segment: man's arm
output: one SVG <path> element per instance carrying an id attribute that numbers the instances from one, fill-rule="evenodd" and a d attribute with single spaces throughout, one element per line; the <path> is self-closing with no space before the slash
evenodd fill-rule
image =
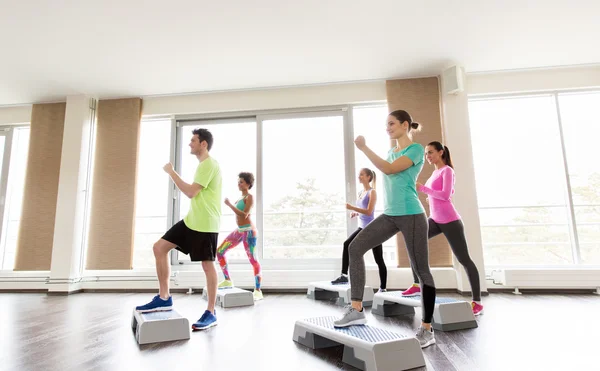
<path id="1" fill-rule="evenodd" d="M 200 184 L 196 183 L 189 184 L 182 180 L 181 178 L 173 168 L 172 164 L 168 162 L 163 168 L 164 171 L 167 172 L 179 190 L 190 199 L 196 196 L 203 188 Z"/>

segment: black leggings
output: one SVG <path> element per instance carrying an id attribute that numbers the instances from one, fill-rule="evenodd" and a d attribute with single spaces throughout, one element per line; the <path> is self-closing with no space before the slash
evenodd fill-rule
<path id="1" fill-rule="evenodd" d="M 481 301 L 480 283 L 478 270 L 475 264 L 472 260 L 469 255 L 463 224 L 460 219 L 446 224 L 439 224 L 429 218 L 428 223 L 429 225 L 428 240 L 442 233 L 444 234 L 454 254 L 461 265 L 465 268 L 471 286 L 473 301 Z M 415 284 L 419 282 L 417 275 L 413 268 L 413 276 Z"/>
<path id="2" fill-rule="evenodd" d="M 411 265 L 416 271 L 421 283 L 422 322 L 431 323 L 435 305 L 436 292 L 435 283 L 428 264 L 428 227 L 426 214 L 422 213 L 415 215 L 391 216 L 384 214 L 379 216 L 365 227 L 352 242 L 349 247 L 351 296 L 351 300 L 362 302 L 366 277 L 364 259 L 364 254 L 374 246 L 381 244 L 401 231 L 406 244 L 407 252 Z"/>
<path id="3" fill-rule="evenodd" d="M 378 266 L 379 273 L 380 279 L 380 289 L 386 289 L 387 279 L 387 269 L 384 261 L 383 254 L 383 248 L 381 244 L 380 244 L 373 248 L 373 254 L 375 261 Z M 348 249 L 350 244 L 362 229 L 363 228 L 359 228 L 354 232 L 352 233 L 344 243 L 343 246 L 342 269 L 342 273 L 347 275 L 349 266 L 349 254 Z"/>

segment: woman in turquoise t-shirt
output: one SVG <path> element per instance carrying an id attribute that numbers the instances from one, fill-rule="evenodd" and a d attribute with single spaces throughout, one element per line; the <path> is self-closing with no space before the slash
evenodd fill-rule
<path id="1" fill-rule="evenodd" d="M 422 323 L 416 335 L 422 347 L 434 344 L 435 340 L 431 324 L 435 303 L 436 290 L 434 280 L 429 268 L 428 253 L 428 223 L 425 211 L 418 197 L 416 186 L 417 177 L 424 165 L 424 149 L 422 145 L 412 142 L 412 132 L 420 130 L 420 124 L 416 123 L 406 111 L 398 110 L 390 113 L 387 122 L 387 131 L 390 138 L 396 141 L 396 146 L 388 151 L 387 159 L 382 159 L 367 147 L 365 139 L 361 136 L 356 137 L 355 144 L 383 174 L 384 190 L 384 213 L 374 220 L 362 230 L 349 246 L 351 296 L 352 304 L 341 319 L 333 323 L 337 328 L 366 323 L 362 302 L 365 283 L 365 266 L 363 256 L 367 251 L 384 242 L 399 232 L 402 232 L 412 267 L 420 280 L 422 291 Z"/>

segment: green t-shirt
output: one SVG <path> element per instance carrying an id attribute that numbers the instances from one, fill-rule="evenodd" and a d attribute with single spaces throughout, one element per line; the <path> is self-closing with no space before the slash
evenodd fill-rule
<path id="1" fill-rule="evenodd" d="M 387 161 L 392 163 L 401 156 L 406 156 L 413 161 L 413 165 L 407 169 L 398 173 L 383 176 L 385 194 L 384 195 L 384 214 L 391 216 L 413 215 L 420 214 L 425 212 L 423 206 L 418 197 L 416 186 L 417 178 L 423 167 L 424 163 L 424 147 L 416 142 L 398 152 L 394 152 L 395 148 L 393 148 L 388 152 Z"/>
<path id="2" fill-rule="evenodd" d="M 204 187 L 196 196 L 191 199 L 190 208 L 188 213 L 184 219 L 184 222 L 188 228 L 200 232 L 207 232 L 218 233 L 220 228 L 222 180 L 220 167 L 217 161 L 210 156 L 199 164 L 196 170 L 194 178 L 194 182 Z"/>

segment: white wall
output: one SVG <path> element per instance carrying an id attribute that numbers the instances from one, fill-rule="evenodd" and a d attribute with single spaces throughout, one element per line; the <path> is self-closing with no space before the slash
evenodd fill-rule
<path id="1" fill-rule="evenodd" d="M 385 81 L 356 83 L 338 84 L 274 89 L 221 92 L 190 95 L 143 97 L 143 116 L 149 116 L 180 114 L 211 113 L 297 108 L 374 102 L 387 100 Z"/>
<path id="2" fill-rule="evenodd" d="M 6 125 L 15 124 L 26 123 L 30 122 L 32 109 L 32 105 L 26 105 L 22 106 L 14 106 L 0 107 L 0 125 Z"/>
<path id="3" fill-rule="evenodd" d="M 592 88 L 600 87 L 600 65 L 596 66 L 570 67 L 549 69 L 514 71 L 480 74 L 471 74 L 467 75 L 466 88 L 468 95 L 479 95 L 508 93 L 531 92 L 553 90 Z"/>

